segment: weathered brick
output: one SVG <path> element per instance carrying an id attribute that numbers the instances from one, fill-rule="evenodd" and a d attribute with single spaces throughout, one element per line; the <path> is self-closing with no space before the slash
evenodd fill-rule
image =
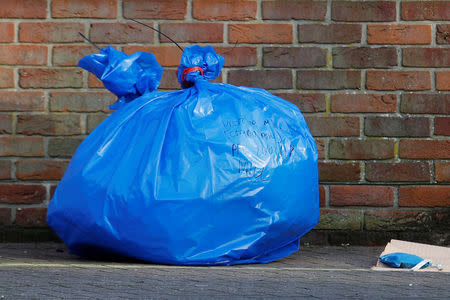
<path id="1" fill-rule="evenodd" d="M 379 1 L 361 2 L 339 1 L 333 1 L 331 9 L 331 16 L 332 20 L 337 21 L 348 21 L 352 22 L 359 21 L 374 22 L 378 21 L 381 22 L 396 21 L 396 5 L 394 1 Z"/>
<path id="2" fill-rule="evenodd" d="M 342 230 L 360 230 L 362 225 L 362 214 L 360 210 L 352 210 L 344 209 L 346 210 L 330 209 L 320 209 L 320 220 L 318 224 L 314 229 Z"/>
<path id="3" fill-rule="evenodd" d="M 12 68 L 2 67 L 0 67 L 0 88 L 9 88 L 14 87 L 14 72 Z"/>
<path id="4" fill-rule="evenodd" d="M 89 114 L 87 117 L 87 129 L 88 133 L 90 133 L 102 122 L 110 115 L 108 114 L 102 114 L 98 113 L 100 114 Z"/>
<path id="5" fill-rule="evenodd" d="M 0 134 L 11 133 L 12 131 L 12 114 L 9 114 L 3 113 L 1 114 L 0 115 Z"/>
<path id="6" fill-rule="evenodd" d="M 137 0 L 124 0 L 123 5 L 123 11 L 124 17 L 129 18 L 157 19 L 184 19 L 187 9 L 187 0 L 170 0 L 172 1 L 160 0 L 145 1 Z"/>
<path id="7" fill-rule="evenodd" d="M 67 169 L 68 161 L 59 160 L 39 159 L 21 159 L 16 162 L 16 177 L 20 179 L 27 180 L 60 180 L 64 174 L 66 167 Z"/>
<path id="8" fill-rule="evenodd" d="M 218 0 L 214 1 L 204 0 L 194 0 L 192 3 L 192 14 L 193 18 L 201 20 L 252 20 L 256 18 L 257 4 L 255 1 L 239 0 Z"/>
<path id="9" fill-rule="evenodd" d="M 10 22 L 1 22 L 0 25 L 0 42 L 13 42 L 14 40 L 15 31 L 14 27 L 14 23 Z"/>
<path id="10" fill-rule="evenodd" d="M 317 93 L 275 93 L 275 95 L 288 101 L 294 104 L 299 108 L 301 112 L 323 112 L 326 110 L 325 95 Z"/>
<path id="11" fill-rule="evenodd" d="M 347 186 L 330 186 L 329 189 L 330 205 L 335 206 L 392 206 L 394 201 L 394 188 L 386 186 L 356 185 L 353 186 L 349 185 Z"/>
<path id="12" fill-rule="evenodd" d="M 50 95 L 50 111 L 59 111 L 82 112 L 97 112 L 99 111 L 110 112 L 109 106 L 115 102 L 116 98 L 114 95 L 108 92 L 51 92 Z"/>
<path id="13" fill-rule="evenodd" d="M 367 42 L 370 44 L 430 44 L 432 39 L 431 32 L 431 25 L 416 25 L 392 24 L 390 25 L 367 25 Z"/>
<path id="14" fill-rule="evenodd" d="M 88 84 L 89 88 L 101 88 L 105 89 L 103 82 L 100 80 L 94 75 L 90 73 L 88 75 Z"/>
<path id="15" fill-rule="evenodd" d="M 282 20 L 288 20 L 292 19 L 297 20 L 324 20 L 326 15 L 327 7 L 326 1 L 263 1 L 262 4 L 262 15 L 263 19 Z"/>
<path id="16" fill-rule="evenodd" d="M 319 206 L 321 207 L 325 206 L 326 200 L 326 195 L 325 197 L 326 192 L 324 186 L 320 185 L 319 188 Z M 0 219 L 1 217 L 1 209 L 0 211 Z"/>
<path id="17" fill-rule="evenodd" d="M 67 0 L 52 0 L 52 17 L 55 18 L 115 18 L 117 14 L 117 2 L 114 0 L 98 0 L 94 1 L 88 0 L 79 0 L 75 1 Z"/>
<path id="18" fill-rule="evenodd" d="M 434 163 L 435 167 L 435 178 L 437 182 L 450 182 L 450 162 L 436 162 Z"/>
<path id="19" fill-rule="evenodd" d="M 0 111 L 39 111 L 44 110 L 44 92 L 40 91 L 4 91 L 0 91 Z"/>
<path id="20" fill-rule="evenodd" d="M 47 46 L 29 45 L 0 45 L 0 64 L 17 65 L 42 65 L 47 63 Z"/>
<path id="21" fill-rule="evenodd" d="M 365 136 L 372 136 L 399 137 L 403 136 L 410 137 L 425 137 L 430 136 L 430 119 L 427 117 L 410 117 L 378 116 L 373 117 L 364 117 L 365 131 Z"/>
<path id="22" fill-rule="evenodd" d="M 442 186 L 401 186 L 399 189 L 399 206 L 427 206 L 434 207 L 441 206 L 446 207 L 450 206 L 450 185 Z"/>
<path id="23" fill-rule="evenodd" d="M 15 224 L 22 227 L 47 227 L 46 218 L 47 209 L 45 208 L 18 208 L 16 212 L 16 217 Z"/>
<path id="24" fill-rule="evenodd" d="M 399 146 L 399 157 L 403 158 L 424 159 L 450 159 L 450 140 L 433 140 L 411 139 L 401 139 Z"/>
<path id="25" fill-rule="evenodd" d="M 228 76 L 228 83 L 235 85 L 255 87 L 263 88 L 268 89 L 287 89 L 292 88 L 292 75 L 290 70 L 246 70 L 243 69 L 239 70 L 233 70 L 229 71 Z"/>
<path id="26" fill-rule="evenodd" d="M 439 44 L 450 44 L 450 24 L 441 24 L 436 26 L 436 43 Z"/>
<path id="27" fill-rule="evenodd" d="M 408 2 L 402 1 L 401 6 L 401 12 L 402 20 L 414 21 L 415 20 L 450 20 L 450 2 L 446 1 L 414 1 Z"/>
<path id="28" fill-rule="evenodd" d="M 72 138 L 66 137 L 60 138 L 62 137 L 58 137 L 56 138 L 50 138 L 48 145 L 48 155 L 52 157 L 59 157 L 64 158 L 71 157 L 74 153 L 83 140 L 83 138 Z"/>
<path id="29" fill-rule="evenodd" d="M 437 71 L 436 74 L 436 88 L 437 90 L 450 91 L 450 71 Z"/>
<path id="30" fill-rule="evenodd" d="M 359 117 L 347 116 L 349 117 L 337 116 L 304 116 L 307 123 L 311 133 L 314 136 L 360 136 L 360 121 Z"/>
<path id="31" fill-rule="evenodd" d="M 383 231 L 410 231 L 412 230 L 427 231 L 441 224 L 445 224 L 445 218 L 448 218 L 448 213 L 437 211 L 410 210 L 406 211 L 382 210 L 378 210 L 374 211 L 365 211 L 365 224 L 364 229 L 368 230 Z"/>
<path id="32" fill-rule="evenodd" d="M 303 24 L 298 26 L 298 38 L 299 42 L 304 43 L 331 43 L 336 44 L 341 43 L 345 44 L 350 43 L 357 43 L 361 42 L 362 32 L 361 25 L 357 24 L 330 24 L 326 25 L 318 24 Z"/>
<path id="33" fill-rule="evenodd" d="M 319 182 L 355 182 L 360 180 L 360 174 L 361 172 L 359 163 L 351 162 L 352 163 L 330 162 L 319 162 L 318 166 L 319 174 Z"/>
<path id="34" fill-rule="evenodd" d="M 434 124 L 434 134 L 439 135 L 444 135 L 449 136 L 450 134 L 450 117 L 435 117 Z"/>
<path id="35" fill-rule="evenodd" d="M 253 66 L 257 64 L 257 52 L 255 47 L 214 47 L 215 51 L 219 54 L 223 56 L 225 60 L 224 66 Z"/>
<path id="36" fill-rule="evenodd" d="M 428 162 L 412 162 L 408 161 L 406 162 L 393 163 L 387 162 L 367 162 L 365 170 L 366 178 L 367 181 L 376 182 L 397 182 L 420 181 L 430 181 L 430 170 Z"/>
<path id="37" fill-rule="evenodd" d="M 359 71 L 328 70 L 298 70 L 297 73 L 297 88 L 302 89 L 324 89 L 328 90 L 339 89 L 360 89 L 361 83 L 361 72 Z"/>
<path id="38" fill-rule="evenodd" d="M 175 46 L 143 46 L 131 45 L 129 46 L 124 46 L 123 51 L 128 54 L 139 52 L 149 52 L 153 54 L 157 60 L 160 65 L 167 67 L 175 67 L 180 65 L 181 52 L 179 48 Z"/>
<path id="39" fill-rule="evenodd" d="M 84 32 L 85 28 L 84 24 L 79 23 L 67 22 L 23 22 L 19 24 L 19 41 L 22 42 L 41 43 L 52 42 L 56 43 L 79 42 L 84 40 L 77 32 Z"/>
<path id="40" fill-rule="evenodd" d="M 177 42 L 198 43 L 219 43 L 223 42 L 223 24 L 219 23 L 164 23 L 160 25 L 160 30 Z M 164 36 L 160 35 L 159 37 L 161 42 L 165 43 L 170 41 Z"/>
<path id="41" fill-rule="evenodd" d="M 10 160 L 7 160 L 3 159 L 1 160 L 0 161 L 0 180 L 9 179 L 11 179 L 11 168 L 12 164 Z"/>
<path id="42" fill-rule="evenodd" d="M 21 134 L 31 135 L 35 134 L 42 135 L 68 135 L 79 134 L 81 133 L 80 118 L 79 114 L 42 114 L 36 115 L 22 114 L 17 116 L 17 132 Z"/>
<path id="43" fill-rule="evenodd" d="M 14 1 L 2 1 L 2 5 L 0 7 L 0 18 L 28 18 L 32 19 L 37 18 L 46 18 L 47 14 L 47 0 L 16 0 Z"/>
<path id="44" fill-rule="evenodd" d="M 325 139 L 319 138 L 315 138 L 316 145 L 318 153 L 319 159 L 321 159 L 325 158 L 325 151 L 326 143 L 327 143 Z"/>
<path id="45" fill-rule="evenodd" d="M 88 45 L 55 45 L 53 48 L 52 61 L 53 65 L 58 66 L 76 66 L 81 58 L 87 55 L 93 54 L 98 52 L 94 46 Z"/>
<path id="46" fill-rule="evenodd" d="M 386 159 L 394 157 L 394 141 L 390 140 L 383 140 L 379 139 L 373 140 L 355 140 L 351 139 L 347 140 L 335 139 L 331 139 L 329 146 L 329 154 L 330 158 L 341 159 Z"/>
<path id="47" fill-rule="evenodd" d="M 333 48 L 332 52 L 333 62 L 333 68 L 386 68 L 398 65 L 397 64 L 397 52 L 395 48 L 391 47 L 382 47 L 378 48 L 364 47 L 340 47 L 336 48 Z"/>
<path id="48" fill-rule="evenodd" d="M 90 25 L 90 38 L 93 42 L 100 43 L 152 43 L 154 35 L 152 30 L 147 28 L 140 24 L 133 22 L 126 23 L 94 23 Z M 154 25 L 151 23 L 145 23 L 151 26 Z M 165 30 L 161 28 L 162 31 L 165 32 Z"/>
<path id="49" fill-rule="evenodd" d="M 406 48 L 402 50 L 403 52 L 403 66 L 412 67 L 450 67 L 450 49 L 442 48 Z"/>
<path id="50" fill-rule="evenodd" d="M 450 113 L 450 95 L 446 94 L 403 94 L 400 109 L 400 111 L 404 113 L 427 114 L 446 114 Z"/>
<path id="51" fill-rule="evenodd" d="M 43 137 L 0 137 L 0 156 L 44 156 L 44 141 Z"/>
<path id="52" fill-rule="evenodd" d="M 0 207 L 0 225 L 10 225 L 11 223 L 11 208 L 2 207 L 1 209 Z"/>
<path id="53" fill-rule="evenodd" d="M 411 91 L 424 90 L 429 90 L 431 87 L 431 79 L 429 71 L 398 71 L 390 70 L 388 71 L 368 70 L 366 74 L 366 88 L 373 90 L 407 90 Z"/>
<path id="54" fill-rule="evenodd" d="M 395 112 L 397 103 L 397 96 L 394 94 L 335 94 L 331 96 L 331 111 L 334 112 L 352 113 L 355 112 L 364 112 L 368 113 L 375 112 Z"/>
<path id="55" fill-rule="evenodd" d="M 57 186 L 58 185 L 51 185 L 50 188 L 50 199 L 52 199 L 56 190 Z"/>
<path id="56" fill-rule="evenodd" d="M 317 47 L 263 47 L 263 67 L 295 67 L 299 68 L 314 67 L 322 67 L 327 65 L 327 50 Z"/>
<path id="57" fill-rule="evenodd" d="M 171 69 L 164 69 L 160 84 L 160 88 L 163 89 L 179 89 L 180 87 L 177 76 L 177 70 Z"/>
<path id="58" fill-rule="evenodd" d="M 250 43 L 254 44 L 265 43 L 279 43 L 281 44 L 292 43 L 293 39 L 293 29 L 291 24 L 230 24 L 228 37 L 230 43 Z"/>
<path id="59" fill-rule="evenodd" d="M 27 204 L 42 203 L 46 196 L 46 190 L 44 186 L 36 184 L 29 185 L 12 183 L 7 183 L 3 184 L 0 184 L 0 203 L 23 204 Z"/>
<path id="60" fill-rule="evenodd" d="M 66 68 L 62 69 L 46 68 L 23 68 L 19 70 L 19 85 L 23 88 L 74 88 L 78 88 L 82 87 L 83 82 L 82 81 L 83 77 L 82 70 L 78 68 Z"/>

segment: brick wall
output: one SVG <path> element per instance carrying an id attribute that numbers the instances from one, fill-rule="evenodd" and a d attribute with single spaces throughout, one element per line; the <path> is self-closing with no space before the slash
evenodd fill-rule
<path id="1" fill-rule="evenodd" d="M 442 243 L 449 243 L 450 171 L 450 1 L 323 1 L 141 0 L 12 0 L 0 1 L 0 159 L 0 211 L 1 239 L 21 239 L 7 232 L 36 232 L 37 228 L 45 229 L 45 210 L 54 189 L 76 147 L 109 113 L 108 107 L 115 99 L 98 80 L 75 65 L 81 57 L 97 51 L 78 36 L 80 31 L 100 45 L 111 45 L 128 53 L 150 50 L 165 67 L 161 89 L 179 89 L 175 71 L 180 57 L 180 51 L 164 37 L 126 19 L 136 18 L 158 28 L 183 45 L 200 43 L 211 45 L 226 58 L 221 80 L 232 84 L 262 87 L 296 104 L 304 114 L 319 147 L 321 221 L 310 240 L 324 237 L 330 242 L 363 240 L 368 243 L 393 237 L 410 237 Z"/>

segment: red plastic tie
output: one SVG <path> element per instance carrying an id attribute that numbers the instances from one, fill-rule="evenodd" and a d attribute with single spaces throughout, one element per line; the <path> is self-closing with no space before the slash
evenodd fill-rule
<path id="1" fill-rule="evenodd" d="M 202 76 L 203 74 L 203 69 L 201 67 L 195 66 L 196 67 L 191 67 L 184 69 L 183 73 L 182 74 L 182 81 L 183 85 L 188 86 L 193 84 L 189 82 L 186 82 L 186 77 L 188 74 L 189 73 L 195 71 L 199 71 Z"/>

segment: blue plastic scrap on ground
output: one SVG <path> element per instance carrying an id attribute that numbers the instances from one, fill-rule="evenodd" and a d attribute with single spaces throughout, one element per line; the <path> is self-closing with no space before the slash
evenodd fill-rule
<path id="1" fill-rule="evenodd" d="M 151 53 L 136 53 L 129 56 L 110 47 L 101 50 L 100 54 L 86 56 L 80 62 L 80 66 L 96 75 L 119 99 L 114 106 L 117 110 L 91 133 L 78 148 L 49 205 L 47 222 L 68 246 L 71 252 L 82 256 L 105 255 L 120 255 L 158 263 L 189 265 L 229 265 L 247 263 L 265 263 L 284 257 L 299 249 L 299 239 L 317 224 L 319 217 L 317 153 L 315 142 L 301 113 L 296 106 L 262 89 L 208 82 L 219 76 L 224 60 L 212 47 L 191 46 L 184 50 L 178 72 L 179 81 L 184 89 L 170 92 L 157 92 L 162 70 Z"/>

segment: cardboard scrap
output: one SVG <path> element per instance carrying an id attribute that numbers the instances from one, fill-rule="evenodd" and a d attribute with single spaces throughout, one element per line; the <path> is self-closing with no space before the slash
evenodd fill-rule
<path id="1" fill-rule="evenodd" d="M 425 244 L 404 241 L 392 239 L 386 246 L 384 250 L 380 255 L 381 256 L 386 254 L 398 252 L 402 252 L 416 255 L 424 259 L 431 259 L 433 264 L 441 264 L 443 269 L 440 271 L 434 267 L 429 267 L 421 269 L 416 272 L 450 272 L 450 247 L 444 247 Z M 402 269 L 389 267 L 388 265 L 384 264 L 379 261 L 378 260 L 376 266 L 372 267 L 373 270 L 384 271 L 409 271 L 409 269 Z"/>

